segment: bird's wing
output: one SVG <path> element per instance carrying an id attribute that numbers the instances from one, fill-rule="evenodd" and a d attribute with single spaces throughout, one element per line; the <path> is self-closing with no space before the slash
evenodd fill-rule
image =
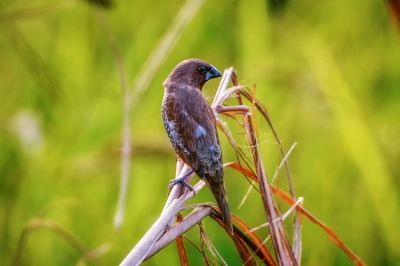
<path id="1" fill-rule="evenodd" d="M 174 104 L 169 105 L 173 108 L 172 112 L 168 112 L 168 120 L 172 122 L 175 133 L 175 145 L 179 146 L 182 151 L 178 153 L 182 158 L 182 155 L 186 157 L 187 161 L 200 177 L 204 177 L 205 174 L 212 176 L 217 176 L 222 178 L 222 155 L 218 138 L 214 114 L 211 108 L 202 95 L 200 91 L 189 88 L 187 89 L 181 89 L 175 96 Z"/>
<path id="2" fill-rule="evenodd" d="M 164 100 L 162 111 L 162 115 L 164 126 L 166 130 L 172 144 L 177 154 L 181 159 L 187 163 L 189 163 L 189 157 L 191 154 L 189 147 L 187 145 L 187 141 L 185 141 L 182 134 L 182 130 L 180 128 L 180 116 L 177 112 L 177 102 L 174 94 L 169 94 Z"/>

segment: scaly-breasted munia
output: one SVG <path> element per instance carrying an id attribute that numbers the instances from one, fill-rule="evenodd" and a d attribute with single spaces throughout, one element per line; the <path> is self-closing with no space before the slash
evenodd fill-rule
<path id="1" fill-rule="evenodd" d="M 221 211 L 222 218 L 228 230 L 232 233 L 232 223 L 223 180 L 223 169 L 222 154 L 216 127 L 216 120 L 213 111 L 202 94 L 202 88 L 206 81 L 215 78 L 220 77 L 221 73 L 213 66 L 204 61 L 197 59 L 189 59 L 178 64 L 163 83 L 165 90 L 162 105 L 162 116 L 165 128 L 172 144 L 179 158 L 192 168 L 200 178 L 203 178 L 211 190 Z M 171 181 L 171 184 L 181 183 L 185 186 L 191 188 L 185 181 L 183 177 Z"/>

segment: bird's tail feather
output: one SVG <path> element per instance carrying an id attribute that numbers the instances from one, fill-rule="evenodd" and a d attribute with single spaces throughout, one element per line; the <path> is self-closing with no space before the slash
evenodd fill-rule
<path id="1" fill-rule="evenodd" d="M 233 228 L 231 216 L 229 207 L 223 182 L 222 180 L 216 182 L 213 177 L 210 178 L 206 177 L 207 182 L 212 191 L 213 194 L 216 200 L 218 206 L 221 212 L 222 219 L 226 226 L 226 227 L 230 233 L 233 233 Z"/>

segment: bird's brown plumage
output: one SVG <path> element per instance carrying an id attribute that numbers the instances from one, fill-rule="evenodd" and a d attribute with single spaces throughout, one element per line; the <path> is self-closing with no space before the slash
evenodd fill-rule
<path id="1" fill-rule="evenodd" d="M 222 154 L 216 128 L 216 122 L 214 114 L 208 103 L 201 93 L 202 88 L 205 82 L 210 79 L 221 76 L 220 72 L 213 66 L 199 59 L 192 59 L 184 61 L 177 65 L 164 82 L 165 91 L 162 106 L 162 114 L 164 125 L 173 146 L 178 156 L 195 171 L 200 178 L 204 178 L 207 184 L 211 189 L 221 211 L 222 217 L 230 232 L 232 232 L 232 224 L 223 181 L 223 169 Z"/>

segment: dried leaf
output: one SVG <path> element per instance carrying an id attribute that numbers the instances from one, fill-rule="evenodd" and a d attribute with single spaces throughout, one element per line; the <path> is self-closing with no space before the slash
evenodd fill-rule
<path id="1" fill-rule="evenodd" d="M 224 164 L 224 167 L 228 167 L 234 169 L 254 181 L 257 181 L 257 177 L 255 173 L 250 169 L 243 166 L 238 162 L 230 162 Z"/>
<path id="2" fill-rule="evenodd" d="M 180 263 L 181 265 L 185 266 L 189 265 L 188 260 L 187 254 L 185 249 L 183 241 L 182 236 L 180 236 L 176 238 L 176 241 L 179 255 Z M 183 218 L 179 213 L 177 216 L 177 223 L 180 223 L 183 219 Z"/>

